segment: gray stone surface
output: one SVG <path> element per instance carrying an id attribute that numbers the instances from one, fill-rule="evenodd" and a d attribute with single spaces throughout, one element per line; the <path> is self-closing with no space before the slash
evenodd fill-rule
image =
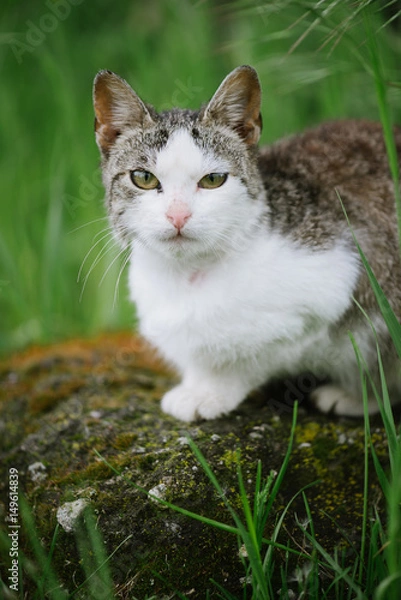
<path id="1" fill-rule="evenodd" d="M 246 556 L 235 535 L 208 526 L 161 505 L 141 491 L 138 486 L 180 507 L 233 526 L 228 510 L 186 441 L 189 435 L 203 453 L 216 476 L 228 502 L 243 519 L 237 472 L 240 466 L 249 499 L 253 503 L 257 465 L 261 460 L 263 476 L 279 471 L 288 447 L 294 398 L 300 402 L 295 439 L 288 469 L 266 524 L 264 536 L 269 538 L 281 513 L 295 495 L 305 486 L 317 538 L 329 553 L 340 543 L 346 550 L 353 543 L 358 544 L 362 517 L 364 442 L 363 422 L 334 419 L 314 413 L 306 401 L 306 393 L 314 381 L 303 378 L 257 392 L 227 418 L 185 425 L 160 412 L 159 399 L 174 379 L 132 335 L 113 335 L 86 342 L 79 340 L 47 348 L 32 349 L 0 363 L 0 418 L 1 510 L 7 514 L 7 469 L 18 468 L 20 492 L 28 499 L 40 539 L 48 551 L 63 507 L 77 501 L 90 507 L 108 555 L 113 554 L 108 563 L 117 599 L 178 598 L 177 591 L 190 599 L 219 598 L 213 579 L 239 599 L 243 597 Z M 52 563 L 59 580 L 72 593 L 85 579 L 76 532 L 64 526 L 58 530 Z M 306 521 L 305 503 L 299 493 L 288 509 L 280 535 L 280 542 L 310 553 L 310 547 L 296 520 Z M 374 429 L 374 441 L 379 456 L 386 456 L 386 440 L 379 423 Z M 33 479 L 31 472 L 33 463 L 42 463 L 46 477 Z M 379 502 L 380 493 L 371 468 L 370 495 Z M 285 552 L 276 550 L 277 590 L 280 566 L 285 564 Z M 308 562 L 293 558 L 288 566 L 292 574 Z M 25 553 L 33 555 L 26 536 L 20 539 Z M 31 578 L 25 578 L 25 590 L 33 590 Z M 84 590 L 75 597 L 87 598 Z"/>

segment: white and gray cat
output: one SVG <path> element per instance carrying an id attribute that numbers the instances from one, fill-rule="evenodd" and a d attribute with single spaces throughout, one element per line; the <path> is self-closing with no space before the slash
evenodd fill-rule
<path id="1" fill-rule="evenodd" d="M 100 149 L 109 217 L 116 236 L 130 251 L 129 286 L 142 333 L 179 372 L 183 381 L 162 398 L 162 410 L 184 421 L 215 418 L 236 408 L 249 392 L 273 378 L 310 371 L 331 380 L 314 391 L 313 400 L 322 411 L 357 416 L 363 412 L 359 370 L 347 331 L 352 331 L 373 374 L 377 373 L 376 343 L 369 325 L 354 302 L 353 297 L 369 312 L 377 331 L 389 385 L 395 402 L 400 399 L 401 369 L 354 244 L 338 196 L 343 202 L 354 230 L 396 314 L 401 317 L 401 272 L 393 189 L 380 125 L 364 121 L 332 122 L 258 150 L 257 146 L 262 126 L 260 112 L 261 90 L 255 69 L 241 65 L 226 77 L 209 103 L 197 111 L 174 109 L 160 114 L 143 102 L 125 81 L 110 71 L 100 71 L 94 82 L 97 143 Z M 377 406 L 372 394 L 368 409 L 375 413 Z M 397 147 L 401 150 L 401 131 L 396 132 Z"/>

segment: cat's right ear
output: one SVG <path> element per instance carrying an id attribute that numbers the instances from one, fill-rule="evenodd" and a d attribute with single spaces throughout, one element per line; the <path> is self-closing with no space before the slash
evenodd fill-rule
<path id="1" fill-rule="evenodd" d="M 256 144 L 259 140 L 260 135 L 262 128 L 262 120 L 260 112 L 261 104 L 261 89 L 258 77 L 255 69 L 247 65 L 238 67 L 225 78 L 205 109 L 203 115 L 204 120 L 215 120 L 223 123 L 238 133 L 243 140 L 249 145 Z"/>
<path id="2" fill-rule="evenodd" d="M 146 106 L 125 80 L 108 70 L 102 70 L 97 75 L 94 81 L 93 98 L 95 114 L 95 124 L 96 140 L 100 150 L 107 157 L 110 149 L 114 143 L 116 139 L 126 127 L 143 127 L 152 123 L 152 118 Z"/>

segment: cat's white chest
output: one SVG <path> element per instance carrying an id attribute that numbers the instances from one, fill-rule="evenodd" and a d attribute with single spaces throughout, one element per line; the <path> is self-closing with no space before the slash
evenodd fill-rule
<path id="1" fill-rule="evenodd" d="M 302 361 L 302 352 L 319 353 L 318 345 L 323 343 L 328 326 L 336 321 L 350 305 L 352 293 L 358 274 L 357 264 L 349 250 L 339 246 L 327 251 L 313 251 L 293 247 L 278 236 L 260 236 L 245 249 L 209 266 L 178 269 L 142 248 L 134 248 L 129 277 L 131 296 L 136 303 L 141 332 L 170 361 L 183 373 L 195 362 L 219 368 L 228 365 L 247 365 L 247 369 L 254 368 L 256 379 L 263 378 L 263 374 L 295 369 Z"/>

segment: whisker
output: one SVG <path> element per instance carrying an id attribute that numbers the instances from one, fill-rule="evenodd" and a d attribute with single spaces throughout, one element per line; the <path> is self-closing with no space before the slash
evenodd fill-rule
<path id="1" fill-rule="evenodd" d="M 101 217 L 88 222 L 81 225 L 67 232 L 67 234 L 71 234 L 76 232 L 77 231 L 93 224 L 101 221 L 108 220 L 108 219 L 107 215 L 106 217 Z"/>
<path id="2" fill-rule="evenodd" d="M 80 296 L 80 301 L 82 300 L 83 294 L 88 280 L 91 274 L 94 269 L 98 264 L 103 257 L 110 251 L 112 247 L 111 244 L 116 244 L 114 238 L 111 238 L 101 249 L 98 253 L 83 281 L 83 284 Z M 103 239 L 107 236 L 105 236 L 101 239 Z M 98 243 L 101 241 L 100 239 Z"/>
<path id="3" fill-rule="evenodd" d="M 107 274 L 118 259 L 123 255 L 126 250 L 126 248 L 122 248 L 117 254 L 108 266 L 99 282 L 98 287 L 102 284 Z"/>
<path id="4" fill-rule="evenodd" d="M 113 304 L 113 311 L 115 307 L 118 297 L 119 287 L 120 281 L 122 274 L 131 258 L 132 253 L 133 252 L 129 251 L 122 264 L 116 281 L 114 293 Z"/>
<path id="5" fill-rule="evenodd" d="M 102 229 L 94 235 L 93 240 L 94 241 L 104 232 L 114 233 L 114 229 L 112 225 L 110 225 Z"/>
<path id="6" fill-rule="evenodd" d="M 87 260 L 92 252 L 96 247 L 99 243 L 100 243 L 110 235 L 111 235 L 111 228 L 107 228 L 98 233 L 104 233 L 104 234 L 96 243 L 92 244 L 92 245 L 86 254 L 81 264 L 80 268 L 78 272 L 77 281 L 77 283 L 79 283 L 83 269 Z M 100 235 L 98 234 L 94 237 L 94 241 L 95 240 L 97 235 Z"/>

